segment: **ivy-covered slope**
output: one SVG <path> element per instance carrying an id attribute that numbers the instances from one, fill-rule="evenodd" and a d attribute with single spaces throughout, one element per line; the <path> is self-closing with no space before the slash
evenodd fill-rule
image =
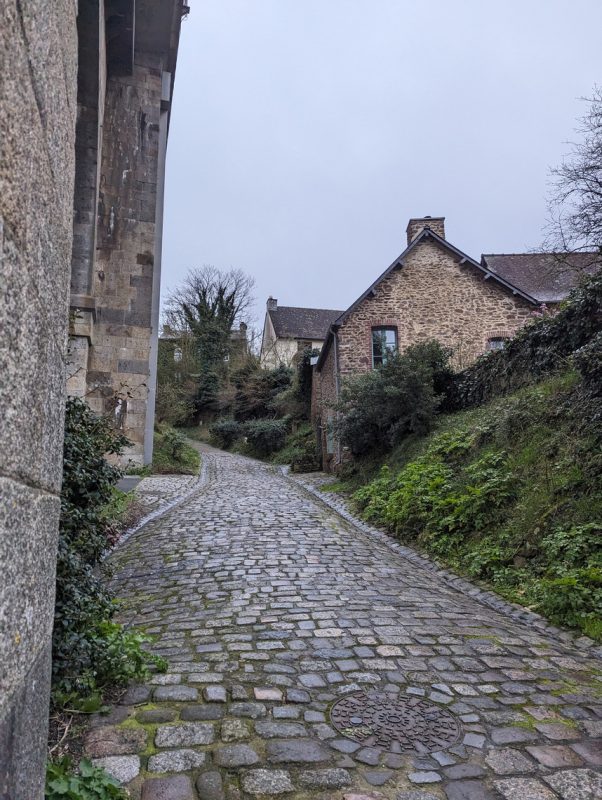
<path id="1" fill-rule="evenodd" d="M 572 368 L 475 409 L 441 416 L 435 432 L 391 455 L 390 466 L 384 466 L 377 477 L 354 493 L 353 499 L 363 516 L 452 566 L 457 571 L 487 583 L 504 596 L 538 611 L 555 623 L 580 629 L 593 638 L 602 639 L 602 431 L 598 400 L 585 389 L 581 374 Z"/>

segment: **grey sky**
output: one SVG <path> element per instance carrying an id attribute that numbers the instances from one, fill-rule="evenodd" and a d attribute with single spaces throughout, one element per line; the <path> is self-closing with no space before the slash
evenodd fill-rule
<path id="1" fill-rule="evenodd" d="M 269 293 L 285 305 L 346 308 L 404 248 L 406 223 L 410 216 L 445 215 L 447 239 L 476 258 L 483 252 L 520 252 L 539 245 L 545 220 L 548 167 L 559 162 L 584 107 L 578 100 L 602 80 L 599 36 L 602 29 L 602 1 L 593 0 L 190 0 L 191 16 L 183 23 L 169 143 L 163 271 L 163 297 L 191 267 L 209 263 L 221 268 L 238 267 L 255 276 L 258 321 Z"/>

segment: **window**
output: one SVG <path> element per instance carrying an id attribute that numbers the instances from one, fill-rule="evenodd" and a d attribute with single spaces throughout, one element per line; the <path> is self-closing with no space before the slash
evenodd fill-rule
<path id="1" fill-rule="evenodd" d="M 504 349 L 506 341 L 506 337 L 493 337 L 488 339 L 486 349 L 487 351 L 491 351 L 500 350 Z"/>
<path id="2" fill-rule="evenodd" d="M 393 327 L 378 327 L 372 329 L 372 355 L 373 367 L 378 367 L 386 364 L 390 357 L 396 354 L 397 350 L 397 329 Z"/>
<path id="3" fill-rule="evenodd" d="M 183 353 L 182 354 L 182 349 L 180 347 L 176 347 L 175 346 L 173 355 L 174 357 L 174 362 L 178 362 L 182 361 Z"/>
<path id="4" fill-rule="evenodd" d="M 326 430 L 326 452 L 328 456 L 334 454 L 335 445 L 334 434 L 334 416 L 332 413 L 328 413 L 327 417 Z"/>

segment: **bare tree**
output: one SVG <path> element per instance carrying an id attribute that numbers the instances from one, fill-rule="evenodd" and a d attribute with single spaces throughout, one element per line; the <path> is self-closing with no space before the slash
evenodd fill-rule
<path id="1" fill-rule="evenodd" d="M 184 280 L 183 284 L 170 295 L 167 302 L 164 318 L 172 333 L 190 356 L 189 377 L 193 379 L 195 387 L 191 402 L 196 414 L 215 409 L 219 404 L 219 393 L 227 376 L 227 367 L 233 347 L 233 330 L 236 323 L 246 323 L 254 300 L 252 293 L 254 282 L 253 278 L 240 270 L 221 271 L 211 265 L 205 265 L 201 268 L 191 270 Z"/>
<path id="2" fill-rule="evenodd" d="M 221 271 L 212 265 L 204 265 L 200 268 L 190 270 L 181 285 L 169 295 L 164 316 L 168 326 L 179 332 L 192 332 L 197 324 L 208 319 L 219 320 L 230 331 L 236 322 L 247 322 L 254 299 L 253 295 L 254 279 L 239 269 L 232 269 L 228 271 Z"/>
<path id="3" fill-rule="evenodd" d="M 544 247 L 548 252 L 567 253 L 570 261 L 570 254 L 592 253 L 592 258 L 580 257 L 579 262 L 587 269 L 598 263 L 602 247 L 602 87 L 595 86 L 592 97 L 582 99 L 590 104 L 587 113 L 580 119 L 577 131 L 581 136 L 580 141 L 570 142 L 570 150 L 559 166 L 551 170 L 552 178 L 548 206 L 549 214 Z"/>

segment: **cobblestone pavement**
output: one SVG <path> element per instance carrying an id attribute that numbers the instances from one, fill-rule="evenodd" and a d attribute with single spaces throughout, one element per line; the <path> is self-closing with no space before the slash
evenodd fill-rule
<path id="1" fill-rule="evenodd" d="M 148 685 L 132 687 L 109 716 L 95 719 L 87 741 L 87 752 L 129 786 L 132 796 L 146 800 L 234 800 L 279 797 L 303 799 L 474 800 L 591 800 L 602 797 L 602 672 L 593 652 L 552 637 L 485 606 L 341 518 L 271 466 L 209 449 L 205 450 L 206 482 L 193 496 L 138 531 L 112 555 L 118 592 L 125 602 L 124 619 L 158 637 L 154 649 L 169 661 L 168 673 L 156 675 Z"/>
<path id="2" fill-rule="evenodd" d="M 188 475 L 152 475 L 142 479 L 135 489 L 135 497 L 144 515 L 157 511 L 169 505 L 194 487 L 198 480 L 198 476 Z"/>

